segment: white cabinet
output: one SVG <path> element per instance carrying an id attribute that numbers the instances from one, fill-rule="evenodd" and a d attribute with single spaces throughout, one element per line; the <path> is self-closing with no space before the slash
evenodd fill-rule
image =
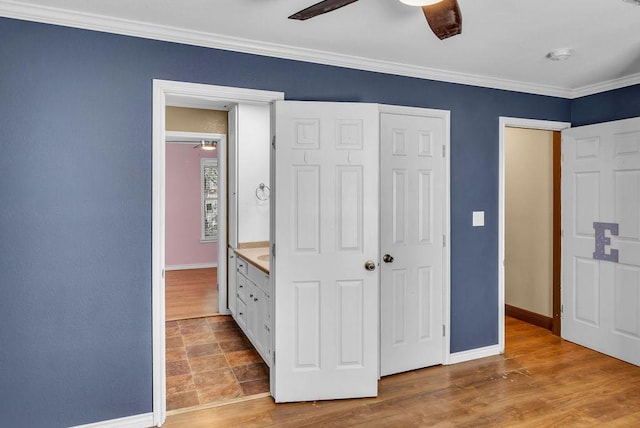
<path id="1" fill-rule="evenodd" d="M 269 367 L 271 365 L 272 346 L 271 341 L 271 308 L 269 290 L 269 276 L 242 258 L 238 256 L 236 263 L 237 269 L 236 313 L 234 318 Z"/>

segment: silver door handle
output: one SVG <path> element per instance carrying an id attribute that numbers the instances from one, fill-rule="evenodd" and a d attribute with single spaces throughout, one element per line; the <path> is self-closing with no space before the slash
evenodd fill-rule
<path id="1" fill-rule="evenodd" d="M 383 261 L 386 263 L 391 263 L 395 260 L 394 259 L 391 255 L 387 254 L 386 253 L 383 257 Z"/>
<path id="2" fill-rule="evenodd" d="M 365 262 L 364 267 L 367 271 L 374 271 L 376 267 L 375 264 L 375 262 L 371 260 L 369 260 Z"/>

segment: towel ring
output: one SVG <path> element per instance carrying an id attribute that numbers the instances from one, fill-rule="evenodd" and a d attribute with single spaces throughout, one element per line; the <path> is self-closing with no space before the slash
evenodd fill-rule
<path id="1" fill-rule="evenodd" d="M 262 201 L 266 201 L 270 199 L 270 188 L 263 183 L 260 183 L 257 188 L 256 191 L 256 196 L 258 200 Z"/>

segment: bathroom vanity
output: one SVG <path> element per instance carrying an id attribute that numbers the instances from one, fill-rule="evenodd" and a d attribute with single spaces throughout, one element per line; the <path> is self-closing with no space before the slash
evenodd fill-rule
<path id="1" fill-rule="evenodd" d="M 239 248 L 234 250 L 236 262 L 236 273 L 235 290 L 230 290 L 230 307 L 232 315 L 245 334 L 268 366 L 271 367 L 272 357 L 272 320 L 270 295 L 269 268 L 269 250 L 267 246 L 254 248 Z"/>

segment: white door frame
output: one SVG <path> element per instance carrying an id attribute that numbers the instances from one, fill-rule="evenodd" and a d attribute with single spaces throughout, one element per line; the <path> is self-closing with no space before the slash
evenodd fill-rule
<path id="1" fill-rule="evenodd" d="M 571 127 L 571 123 L 564 122 L 507 117 L 500 116 L 499 119 L 499 188 L 498 237 L 499 241 L 498 252 L 498 311 L 499 353 L 503 354 L 505 350 L 505 329 L 504 325 L 505 311 L 505 272 L 504 268 L 505 250 L 505 139 L 505 128 L 510 127 L 554 131 L 560 131 Z"/>
<path id="2" fill-rule="evenodd" d="M 152 184 L 152 341 L 153 423 L 157 426 L 162 425 L 166 418 L 165 333 L 165 285 L 164 281 L 165 261 L 165 179 L 166 175 L 165 152 L 165 109 L 168 98 L 192 104 L 201 108 L 209 102 L 250 103 L 269 104 L 275 100 L 284 99 L 284 93 L 172 81 L 153 79 Z M 218 284 L 226 284 L 227 273 L 226 269 L 227 261 L 226 222 L 219 222 Z M 219 290 L 218 304 L 220 313 L 227 313 L 226 300 L 226 288 L 222 286 Z M 226 218 L 226 192 L 220 192 L 219 213 L 220 218 Z M 227 148 L 223 147 L 219 161 L 221 177 L 226 174 L 226 158 L 222 158 Z"/>
<path id="3" fill-rule="evenodd" d="M 386 113 L 413 116 L 439 118 L 444 121 L 445 128 L 443 146 L 444 144 L 444 187 L 443 214 L 443 232 L 445 235 L 445 246 L 443 250 L 443 292 L 442 296 L 443 300 L 443 320 L 445 327 L 445 337 L 442 362 L 446 365 L 452 363 L 450 348 L 450 256 L 451 249 L 450 240 L 451 235 L 450 224 L 450 118 L 451 114 L 449 110 L 442 110 L 381 104 L 379 107 L 379 114 Z M 380 326 L 377 327 L 380 335 Z"/>

